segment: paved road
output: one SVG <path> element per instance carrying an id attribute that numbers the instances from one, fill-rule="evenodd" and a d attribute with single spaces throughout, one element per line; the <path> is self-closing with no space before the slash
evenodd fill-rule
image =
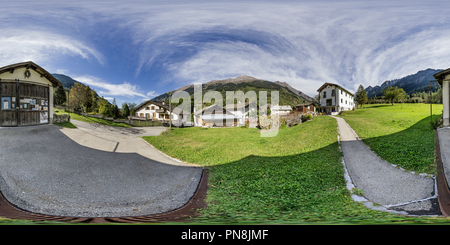
<path id="1" fill-rule="evenodd" d="M 434 178 L 410 173 L 398 168 L 387 162 L 381 159 L 368 148 L 359 138 L 343 118 L 335 117 L 338 123 L 339 133 L 346 166 L 351 179 L 355 187 L 364 190 L 364 197 L 371 202 L 376 203 L 389 210 L 404 211 L 410 214 L 424 214 L 433 215 L 438 214 L 437 197 L 435 182 Z"/>
<path id="2" fill-rule="evenodd" d="M 0 189 L 8 201 L 25 210 L 50 215 L 84 217 L 113 217 L 145 215 L 167 212 L 182 206 L 193 196 L 201 178 L 202 168 L 184 165 L 161 154 L 141 139 L 135 136 L 148 134 L 156 129 L 129 130 L 119 129 L 115 130 L 107 127 L 87 128 L 66 129 L 53 125 L 9 128 L 0 128 Z M 142 143 L 135 147 L 128 145 L 135 142 Z M 74 121 L 76 125 L 83 125 Z"/>

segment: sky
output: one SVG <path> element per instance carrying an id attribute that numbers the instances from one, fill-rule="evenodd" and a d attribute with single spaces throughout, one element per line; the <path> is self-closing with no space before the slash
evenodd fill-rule
<path id="1" fill-rule="evenodd" d="M 365 87 L 379 85 L 387 80 L 400 78 L 428 68 L 445 69 L 450 68 L 450 16 L 444 12 L 450 7 L 450 1 L 398 1 L 360 0 L 356 1 L 326 0 L 296 1 L 226 1 L 208 0 L 184 1 L 158 0 L 136 1 L 54 1 L 2 1 L 0 15 L 0 67 L 31 60 L 51 73 L 63 74 L 88 85 L 99 94 L 110 101 L 114 99 L 119 107 L 125 102 L 138 104 L 164 93 L 195 83 L 200 83 L 246 75 L 274 82 L 280 80 L 313 97 L 321 85 L 326 82 L 339 84 L 354 93 L 360 84 Z"/>

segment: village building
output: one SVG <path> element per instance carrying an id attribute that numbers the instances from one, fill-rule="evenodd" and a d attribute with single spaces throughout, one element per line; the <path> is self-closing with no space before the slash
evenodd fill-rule
<path id="1" fill-rule="evenodd" d="M 135 115 L 136 117 L 145 118 L 146 120 L 161 121 L 168 122 L 170 119 L 169 115 L 172 115 L 172 121 L 182 119 L 183 116 L 180 112 L 180 115 L 179 115 L 172 113 L 175 108 L 173 105 L 171 109 L 169 104 L 164 102 L 160 102 L 148 100 L 142 103 L 136 107 L 135 111 Z"/>
<path id="2" fill-rule="evenodd" d="M 324 83 L 317 91 L 319 94 L 319 112 L 334 115 L 336 115 L 341 112 L 347 110 L 353 110 L 355 106 L 355 102 L 354 95 L 344 88 L 337 84 L 329 83 Z"/>
<path id="3" fill-rule="evenodd" d="M 289 105 L 281 105 L 283 106 L 277 105 L 271 105 L 270 108 L 272 117 L 278 115 L 282 117 L 287 115 L 288 114 L 292 111 L 292 107 Z"/>
<path id="4" fill-rule="evenodd" d="M 442 112 L 443 122 L 443 126 L 446 127 L 450 126 L 450 90 L 449 92 L 450 86 L 449 87 L 450 79 L 450 68 L 433 75 L 435 79 L 438 83 L 440 86 L 442 90 L 443 114 Z"/>
<path id="5" fill-rule="evenodd" d="M 53 122 L 53 87 L 62 86 L 61 82 L 44 69 L 31 61 L 0 67 L 0 96 L 1 100 L 0 115 L 0 126 L 26 126 L 33 125 L 48 124 Z"/>
<path id="6" fill-rule="evenodd" d="M 233 127 L 238 125 L 240 118 L 227 110 L 223 107 L 215 104 L 205 107 L 200 110 L 194 112 L 194 126 L 203 127 Z"/>
<path id="7" fill-rule="evenodd" d="M 257 102 L 253 101 L 251 102 L 242 102 L 234 104 L 229 104 L 225 106 L 225 109 L 230 113 L 234 115 L 238 118 L 237 126 L 244 126 L 246 123 L 251 124 L 251 127 L 256 127 L 257 121 L 257 113 L 258 107 Z"/>
<path id="8" fill-rule="evenodd" d="M 293 112 L 301 114 L 315 114 L 316 112 L 316 107 L 314 103 L 312 102 L 310 103 L 308 103 L 298 104 L 293 107 Z"/>

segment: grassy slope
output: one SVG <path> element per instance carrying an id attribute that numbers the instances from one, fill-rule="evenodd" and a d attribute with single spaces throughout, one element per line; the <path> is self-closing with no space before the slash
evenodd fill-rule
<path id="1" fill-rule="evenodd" d="M 208 207 L 202 211 L 204 215 L 199 219 L 207 221 L 234 222 L 256 221 L 261 222 L 296 222 L 313 221 L 336 222 L 367 221 L 372 222 L 393 220 L 417 220 L 417 218 L 408 218 L 371 210 L 351 200 L 345 185 L 341 160 L 342 154 L 339 150 L 337 139 L 337 124 L 335 118 L 325 117 L 315 117 L 312 121 L 289 128 L 282 129 L 275 138 L 261 138 L 257 129 L 231 128 L 205 129 L 201 128 L 175 129 L 167 135 L 152 137 L 144 137 L 148 142 L 169 155 L 188 162 L 210 166 L 210 176 L 207 200 Z"/>
<path id="2" fill-rule="evenodd" d="M 133 127 L 129 125 L 124 123 L 118 123 L 107 120 L 97 118 L 89 117 L 82 116 L 74 113 L 71 113 L 63 111 L 56 109 L 53 110 L 53 111 L 58 114 L 70 114 L 70 118 L 76 120 L 91 123 L 97 123 L 101 125 L 113 126 L 118 127 Z"/>
<path id="3" fill-rule="evenodd" d="M 353 111 L 346 112 L 346 116 L 342 116 L 364 142 L 379 156 L 389 162 L 411 171 L 430 173 L 435 174 L 435 133 L 430 124 L 430 106 L 427 104 L 395 104 L 393 105 L 368 105 L 364 108 Z M 442 114 L 442 105 L 433 105 L 433 117 L 435 121 Z"/>

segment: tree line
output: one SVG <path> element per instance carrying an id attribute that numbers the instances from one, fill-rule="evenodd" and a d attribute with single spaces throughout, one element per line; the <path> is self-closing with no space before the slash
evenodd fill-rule
<path id="1" fill-rule="evenodd" d="M 440 87 L 436 92 L 428 93 L 430 92 L 419 92 L 408 94 L 402 89 L 404 88 L 392 87 L 390 86 L 385 89 L 382 96 L 368 98 L 367 93 L 362 85 L 360 85 L 356 93 L 356 100 L 359 107 L 363 107 L 364 104 L 372 104 L 391 103 L 393 106 L 393 103 L 429 103 L 442 104 L 442 91 Z"/>
<path id="2" fill-rule="evenodd" d="M 126 103 L 126 102 L 122 104 L 122 110 L 119 110 L 114 98 L 112 103 L 100 96 L 92 89 L 88 85 L 77 83 L 69 89 L 65 89 L 61 85 L 54 89 L 54 105 L 67 106 L 71 107 L 75 111 L 83 112 L 93 114 L 100 114 L 106 117 L 123 118 L 133 115 L 137 105 L 134 103 Z"/>

